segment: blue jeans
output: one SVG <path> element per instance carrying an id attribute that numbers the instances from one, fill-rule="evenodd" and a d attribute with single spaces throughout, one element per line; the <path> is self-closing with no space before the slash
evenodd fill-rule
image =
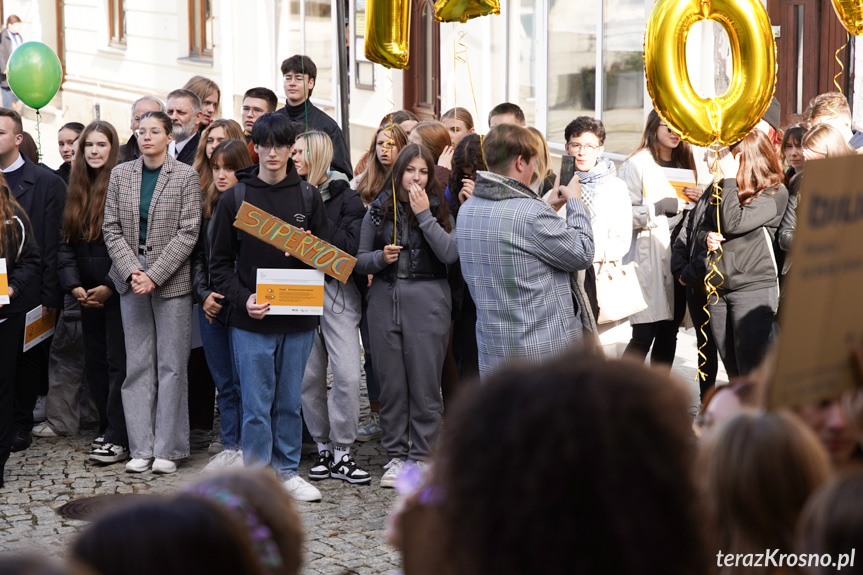
<path id="1" fill-rule="evenodd" d="M 236 328 L 229 328 L 234 352 L 234 360 L 241 382 L 243 410 L 242 443 L 244 462 L 247 466 L 271 465 L 283 480 L 297 475 L 300 457 L 302 436 L 301 395 L 302 382 L 307 361 L 311 351 L 315 330 L 282 334 L 270 334 L 250 332 Z"/>
<path id="2" fill-rule="evenodd" d="M 220 415 L 220 431 L 225 449 L 236 450 L 240 448 L 241 430 L 243 409 L 239 375 L 232 360 L 233 354 L 229 329 L 218 319 L 214 319 L 212 325 L 208 320 L 202 308 L 199 309 L 200 334 L 208 367 L 218 392 L 217 403 Z"/>

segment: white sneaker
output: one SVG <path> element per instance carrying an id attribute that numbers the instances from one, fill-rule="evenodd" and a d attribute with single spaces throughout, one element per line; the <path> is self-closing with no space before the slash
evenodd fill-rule
<path id="1" fill-rule="evenodd" d="M 383 488 L 394 488 L 396 480 L 405 464 L 405 462 L 399 458 L 393 458 L 384 466 L 385 472 L 381 478 L 380 485 Z"/>
<path id="2" fill-rule="evenodd" d="M 141 473 L 146 471 L 150 468 L 152 460 L 148 459 L 133 458 L 126 464 L 125 469 L 126 472 L 135 473 Z"/>
<path id="3" fill-rule="evenodd" d="M 297 475 L 283 482 L 284 487 L 291 497 L 296 501 L 312 502 L 321 500 L 322 496 L 319 490 Z"/>
<path id="4" fill-rule="evenodd" d="M 243 468 L 243 462 L 242 451 L 236 450 L 225 450 L 211 457 L 208 464 L 203 468 L 202 473 L 208 473 L 231 468 Z"/>
<path id="5" fill-rule="evenodd" d="M 35 423 L 40 423 L 46 421 L 47 417 L 47 396 L 38 396 L 36 402 L 33 412 L 33 419 Z"/>
<path id="6" fill-rule="evenodd" d="M 152 469 L 153 473 L 160 474 L 169 474 L 173 473 L 177 471 L 177 467 L 174 462 L 166 459 L 156 458 L 152 464 Z"/>
<path id="7" fill-rule="evenodd" d="M 32 435 L 36 437 L 57 437 L 59 436 L 50 426 L 47 422 L 43 422 L 38 424 L 33 427 L 32 431 Z"/>

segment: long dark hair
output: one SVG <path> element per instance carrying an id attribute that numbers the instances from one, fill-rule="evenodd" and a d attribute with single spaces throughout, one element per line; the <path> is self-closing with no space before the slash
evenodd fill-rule
<path id="1" fill-rule="evenodd" d="M 0 172 L 0 224 L 6 223 L 0 226 L 0 257 L 4 258 L 17 260 L 17 251 L 7 255 L 6 250 L 10 245 L 14 246 L 18 246 L 21 240 L 21 235 L 18 224 L 15 222 L 14 217 L 18 216 L 23 219 L 27 217 L 24 211 L 8 188 L 5 177 Z"/>
<path id="2" fill-rule="evenodd" d="M 102 227 L 106 194 L 112 169 L 117 165 L 120 145 L 116 130 L 110 123 L 103 121 L 94 121 L 86 127 L 80 137 L 79 151 L 73 158 L 61 235 L 64 242 L 73 243 L 79 241 L 102 242 Z M 109 140 L 111 148 L 106 163 L 100 168 L 94 170 L 87 163 L 85 150 L 88 136 L 95 132 L 101 133 Z"/>
<path id="3" fill-rule="evenodd" d="M 449 181 L 449 193 L 456 213 L 460 204 L 458 197 L 464 185 L 462 181 L 466 176 L 475 179 L 477 172 L 486 170 L 482 149 L 482 138 L 476 134 L 469 134 L 460 141 L 455 150 L 452 162 L 452 170 Z M 470 167 L 473 171 L 473 176 L 467 176 L 464 169 Z"/>
<path id="4" fill-rule="evenodd" d="M 770 139 L 760 129 L 754 129 L 735 145 L 731 147 L 731 153 L 741 152 L 740 164 L 737 175 L 738 197 L 741 206 L 749 204 L 763 192 L 773 196 L 778 190 L 778 186 L 784 182 L 784 176 L 774 147 Z"/>
<path id="5" fill-rule="evenodd" d="M 202 205 L 202 213 L 204 218 L 210 218 L 221 194 L 215 185 L 215 182 L 212 176 L 212 167 L 217 161 L 221 160 L 225 164 L 227 168 L 235 171 L 252 165 L 252 161 L 248 149 L 247 145 L 243 142 L 233 139 L 226 139 L 219 143 L 213 151 L 212 155 L 209 161 L 211 167 L 210 172 L 210 183 L 204 194 Z"/>
<path id="6" fill-rule="evenodd" d="M 655 110 L 651 110 L 648 117 L 639 147 L 630 157 L 645 149 L 649 150 L 654 161 L 659 165 L 662 161 L 660 151 L 660 146 L 657 133 L 663 120 Z M 671 159 L 674 168 L 683 169 L 695 170 L 695 163 L 690 144 L 681 139 L 677 147 L 672 150 Z"/>
<path id="7" fill-rule="evenodd" d="M 395 196 L 399 193 L 403 176 L 409 163 L 417 157 L 421 157 L 427 165 L 428 173 L 428 179 L 425 191 L 430 200 L 433 215 L 446 232 L 450 232 L 452 228 L 449 218 L 450 211 L 441 186 L 434 176 L 434 169 L 435 163 L 430 152 L 426 149 L 416 144 L 410 144 L 402 150 L 393 166 L 392 178 L 395 183 Z M 380 193 L 389 193 L 381 206 L 383 218 L 379 227 L 379 231 L 383 228 L 384 222 L 392 218 L 394 197 L 392 186 L 387 184 Z M 408 202 L 404 208 L 411 226 L 416 228 L 420 225 Z M 435 208 L 435 198 L 438 202 Z"/>

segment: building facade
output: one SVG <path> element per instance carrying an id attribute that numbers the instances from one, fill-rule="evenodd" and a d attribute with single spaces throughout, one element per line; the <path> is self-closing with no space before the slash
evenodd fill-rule
<path id="1" fill-rule="evenodd" d="M 382 116 L 393 109 L 409 108 L 422 118 L 432 118 L 456 104 L 472 111 L 479 132 L 487 131 L 487 114 L 495 104 L 509 100 L 523 107 L 529 123 L 545 133 L 553 152 L 562 153 L 564 127 L 576 116 L 586 114 L 601 118 L 608 130 L 607 151 L 624 156 L 636 148 L 650 104 L 643 73 L 643 30 L 654 0 L 501 0 L 501 15 L 473 19 L 463 24 L 437 24 L 433 18 L 433 0 L 412 0 L 411 61 L 409 70 L 388 70 L 364 58 L 366 0 L 3 0 L 0 4 L 3 19 L 12 12 L 23 19 L 25 40 L 41 40 L 56 50 L 65 68 L 60 109 L 63 120 L 87 122 L 97 117 L 114 123 L 124 140 L 129 134 L 130 104 L 144 93 L 163 97 L 195 75 L 211 77 L 222 89 L 222 116 L 238 119 L 243 91 L 255 86 L 269 86 L 284 101 L 279 63 L 294 53 L 306 53 L 318 64 L 318 75 L 313 101 L 340 122 L 349 121 L 354 160 L 366 149 Z M 834 50 L 845 40 L 829 0 L 767 0 L 778 41 L 780 69 L 777 95 L 783 103 L 783 117 L 790 122 L 812 96 L 832 88 Z M 692 29 L 687 46 L 690 76 L 697 91 L 707 96 L 723 92 L 732 65 L 727 38 L 719 25 L 708 21 Z M 840 80 L 846 94 L 857 95 L 855 70 L 863 64 L 863 54 L 848 47 L 843 53 L 847 72 Z M 347 118 L 343 118 L 339 98 L 341 83 L 348 83 Z M 340 49 L 347 51 L 347 70 L 338 66 Z M 345 22 L 340 22 L 336 2 L 344 2 Z M 336 31 L 344 25 L 346 41 L 342 46 Z M 863 105 L 853 106 L 856 119 L 863 113 Z"/>

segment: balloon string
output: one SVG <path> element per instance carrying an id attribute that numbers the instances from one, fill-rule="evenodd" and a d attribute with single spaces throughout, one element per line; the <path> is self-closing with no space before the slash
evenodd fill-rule
<path id="1" fill-rule="evenodd" d="M 36 111 L 36 135 L 37 153 L 37 157 L 41 165 L 43 155 L 41 149 L 41 114 L 39 108 Z"/>
<path id="2" fill-rule="evenodd" d="M 387 79 L 388 81 L 385 96 L 386 101 L 390 104 L 389 125 L 389 138 L 387 142 L 389 146 L 391 155 L 393 152 L 394 146 L 393 129 L 394 125 L 393 120 L 395 110 L 392 95 L 393 88 L 392 71 L 388 69 Z M 393 245 L 397 245 L 397 201 L 395 184 L 393 171 L 390 169 L 391 182 L 392 188 L 393 212 L 394 220 Z"/>
<path id="3" fill-rule="evenodd" d="M 455 48 L 456 42 L 456 38 L 454 34 L 454 74 L 456 69 L 457 63 L 461 62 L 466 65 L 471 93 L 474 106 L 474 111 L 478 113 L 478 109 L 469 61 L 469 51 L 464 41 L 466 34 L 464 31 L 459 31 L 457 35 L 457 42 L 459 49 Z M 486 164 L 483 146 L 483 141 L 484 137 L 480 133 L 480 148 L 484 165 Z M 454 104 L 455 100 L 456 87 L 458 83 L 456 78 L 454 78 Z M 457 105 L 455 105 L 456 113 L 456 128 L 457 126 Z M 453 27 L 455 32 L 455 23 Z"/>
<path id="4" fill-rule="evenodd" d="M 841 52 L 845 49 L 848 44 L 850 38 L 850 33 L 849 33 L 844 44 L 838 49 L 836 51 L 834 55 L 835 60 L 839 66 L 840 70 L 834 77 L 833 81 L 836 88 L 838 92 L 843 93 L 843 91 L 838 81 L 844 71 L 844 65 L 839 56 Z"/>
<path id="5" fill-rule="evenodd" d="M 707 318 L 699 329 L 704 342 L 698 348 L 699 363 L 696 375 L 696 382 L 707 380 L 707 374 L 703 369 L 707 361 L 707 357 L 704 351 L 710 336 L 706 329 L 711 319 L 711 314 L 708 307 L 717 303 L 719 299 L 718 289 L 724 282 L 724 278 L 717 266 L 722 257 L 723 251 L 721 242 L 717 250 L 709 250 L 707 258 L 707 271 L 704 282 L 707 293 L 706 303 L 703 308 Z M 719 169 L 719 156 L 721 151 L 726 149 L 715 145 L 710 171 L 714 175 L 713 190 L 710 200 L 710 204 L 716 207 L 716 232 L 721 234 L 720 206 L 722 201 L 721 175 Z M 713 280 L 718 277 L 720 281 L 714 285 Z"/>

